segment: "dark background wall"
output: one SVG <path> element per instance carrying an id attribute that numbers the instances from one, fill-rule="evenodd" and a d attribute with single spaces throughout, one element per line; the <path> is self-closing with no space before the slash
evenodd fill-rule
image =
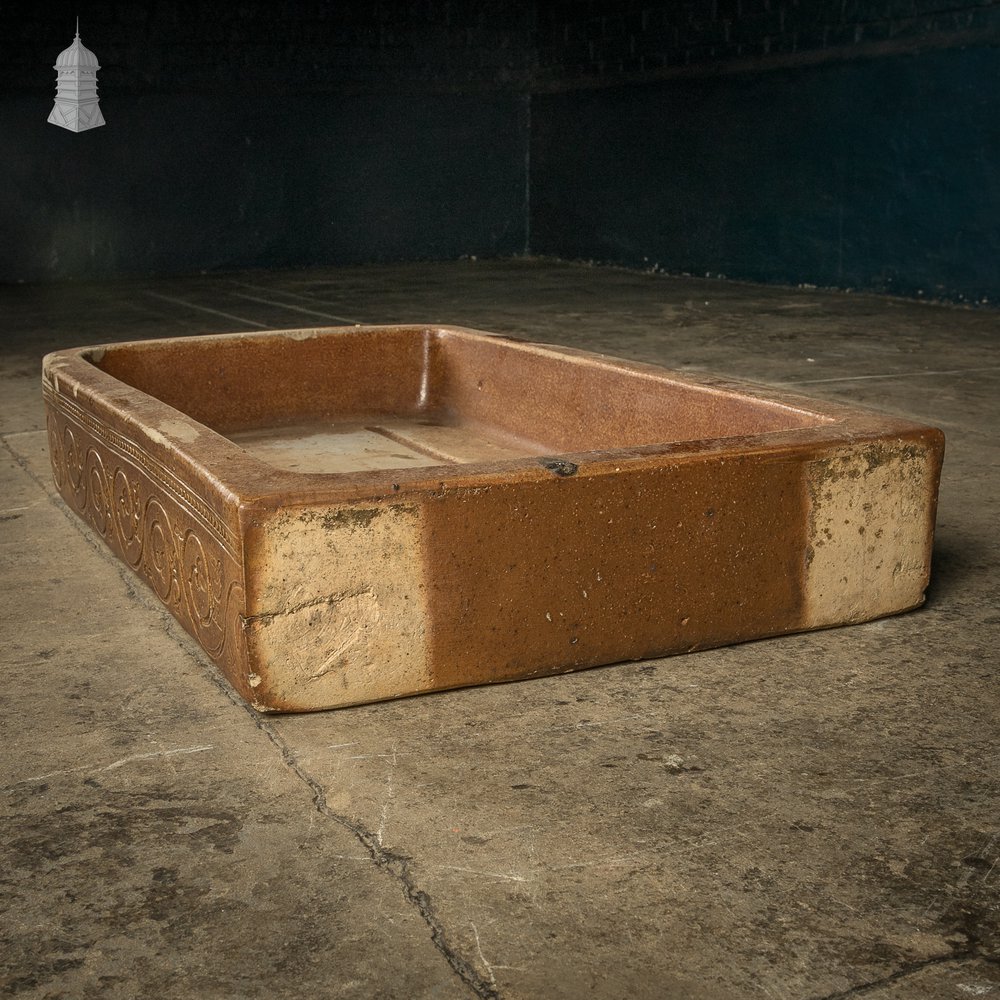
<path id="1" fill-rule="evenodd" d="M 978 301 L 1000 297 L 1000 9 L 996 3 L 951 3 L 945 0 L 712 0 L 654 4 L 638 1 L 540 4 L 538 64 L 532 110 L 532 250 L 543 253 L 759 281 L 826 285 Z"/>
<path id="2" fill-rule="evenodd" d="M 368 2 L 202 5 L 175 2 L 0 5 L 6 89 L 0 98 L 0 280 L 27 280 L 122 273 L 174 272 L 226 267 L 295 265 L 520 253 L 525 249 L 527 104 L 522 84 L 531 50 L 532 11 L 508 2 L 463 3 Z M 54 98 L 54 59 L 71 41 L 78 7 L 82 40 L 100 59 L 99 90 L 106 126 L 78 134 L 45 123 Z"/>
<path id="3" fill-rule="evenodd" d="M 0 281 L 115 274 L 536 253 L 735 278 L 860 288 L 978 301 L 1000 297 L 1000 4 L 917 0 L 483 0 L 387 0 L 219 5 L 105 2 L 0 5 L 6 88 L 0 91 Z M 105 127 L 77 135 L 45 123 L 54 92 L 54 56 L 70 43 L 78 6 L 83 41 L 98 54 Z"/>

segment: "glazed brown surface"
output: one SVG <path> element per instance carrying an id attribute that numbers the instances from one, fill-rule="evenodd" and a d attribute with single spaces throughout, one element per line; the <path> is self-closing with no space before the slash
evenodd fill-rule
<path id="1" fill-rule="evenodd" d="M 737 458 L 720 465 L 686 462 L 605 475 L 578 474 L 541 483 L 499 485 L 479 494 L 449 493 L 427 503 L 426 584 L 430 595 L 434 676 L 441 687 L 460 684 L 471 663 L 479 664 L 485 680 L 501 680 L 610 662 L 614 659 L 638 659 L 745 640 L 785 630 L 800 620 L 805 526 L 802 476 L 794 464 L 767 458 Z"/>
<path id="2" fill-rule="evenodd" d="M 497 437 L 555 451 L 583 451 L 765 433 L 824 423 L 821 414 L 735 391 L 729 385 L 678 380 L 654 366 L 621 366 L 612 359 L 447 329 L 407 328 L 343 328 L 336 337 L 318 335 L 319 331 L 294 331 L 284 338 L 255 334 L 114 346 L 89 352 L 95 367 L 226 435 L 262 427 L 326 421 L 372 422 L 388 416 L 487 428 Z"/>

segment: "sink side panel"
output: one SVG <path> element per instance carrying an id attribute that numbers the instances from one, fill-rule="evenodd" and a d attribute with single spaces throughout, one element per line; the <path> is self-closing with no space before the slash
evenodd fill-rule
<path id="1" fill-rule="evenodd" d="M 248 617 L 245 624 L 257 708 L 295 711 L 333 707 L 469 685 L 526 678 L 622 661 L 664 656 L 822 627 L 864 621 L 916 607 L 927 585 L 940 459 L 940 435 L 926 429 L 901 434 L 762 449 L 587 464 L 539 461 L 536 468 L 476 484 L 457 480 L 390 497 L 262 511 L 248 537 Z"/>
<path id="2" fill-rule="evenodd" d="M 70 383 L 61 378 L 43 382 L 50 460 L 54 482 L 64 500 L 147 585 L 218 666 L 241 694 L 247 697 L 247 655 L 241 623 L 244 607 L 244 580 L 241 539 L 230 523 L 206 502 L 204 486 L 184 479 L 151 452 L 144 441 L 82 394 L 76 400 L 68 390 Z"/>

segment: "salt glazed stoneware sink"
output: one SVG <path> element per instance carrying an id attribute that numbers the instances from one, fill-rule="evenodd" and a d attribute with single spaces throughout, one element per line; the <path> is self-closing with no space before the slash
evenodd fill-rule
<path id="1" fill-rule="evenodd" d="M 42 371 L 53 475 L 63 498 L 153 590 L 254 708 L 267 711 L 312 710 L 677 653 L 886 616 L 921 605 L 928 580 L 943 443 L 942 432 L 888 416 L 771 389 L 457 328 L 398 326 L 312 329 L 133 342 L 49 354 Z"/>

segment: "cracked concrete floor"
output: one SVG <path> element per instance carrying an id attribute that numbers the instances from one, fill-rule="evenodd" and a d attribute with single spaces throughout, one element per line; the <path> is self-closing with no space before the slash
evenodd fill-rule
<path id="1" fill-rule="evenodd" d="M 4 593 L 0 877 L 0 992 L 21 997 L 776 998 L 1000 998 L 1000 715 L 998 711 L 1000 460 L 999 314 L 862 296 L 673 278 L 542 261 L 516 260 L 237 274 L 102 284 L 1 287 L 0 570 Z M 886 621 L 677 657 L 308 716 L 260 718 L 242 705 L 149 591 L 117 564 L 55 496 L 49 478 L 38 380 L 41 354 L 58 346 L 199 332 L 398 321 L 457 323 L 684 368 L 704 369 L 873 406 L 940 425 L 949 437 L 932 587 L 924 609 Z"/>

